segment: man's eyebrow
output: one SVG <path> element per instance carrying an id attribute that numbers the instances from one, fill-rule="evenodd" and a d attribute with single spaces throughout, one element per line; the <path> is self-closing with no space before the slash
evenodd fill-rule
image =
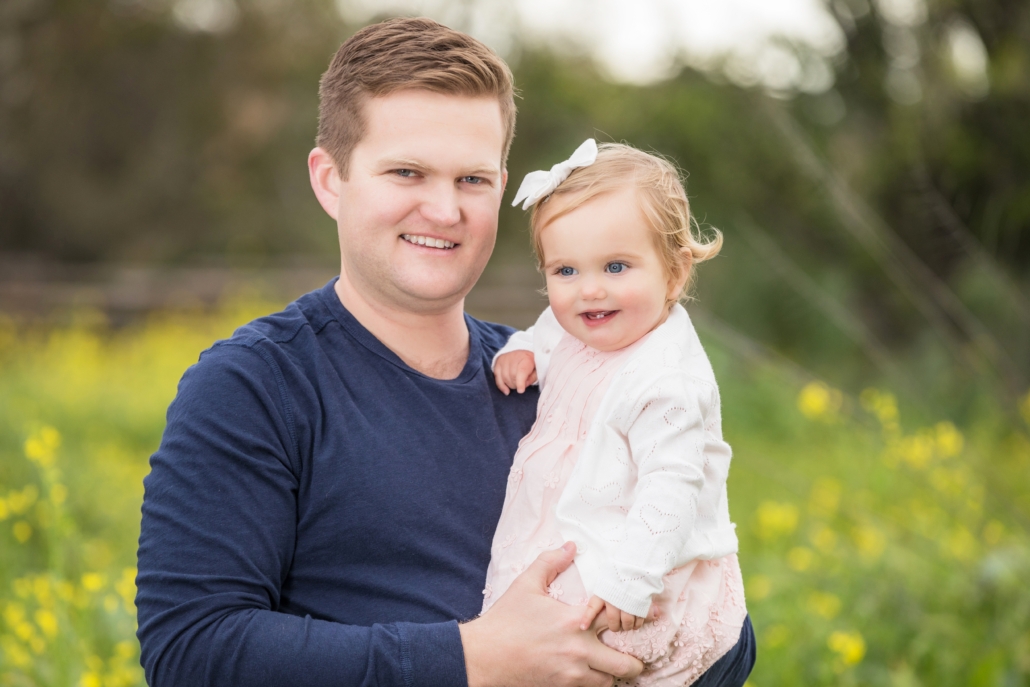
<path id="1" fill-rule="evenodd" d="M 435 168 L 423 162 L 409 158 L 388 158 L 381 161 L 383 166 L 393 169 L 415 169 L 428 172 L 436 172 Z"/>
<path id="2" fill-rule="evenodd" d="M 466 176 L 500 176 L 500 171 L 497 167 L 489 166 L 480 166 L 467 171 Z"/>

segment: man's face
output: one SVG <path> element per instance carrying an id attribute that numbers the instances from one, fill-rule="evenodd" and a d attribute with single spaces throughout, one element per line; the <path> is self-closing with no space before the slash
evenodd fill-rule
<path id="1" fill-rule="evenodd" d="M 435 312 L 449 309 L 469 292 L 485 267 L 495 243 L 498 213 L 507 173 L 500 166 L 505 132 L 497 99 L 446 95 L 420 90 L 405 90 L 369 100 L 364 106 L 367 133 L 352 152 L 348 179 L 341 181 L 336 213 L 342 256 L 342 277 L 370 304 L 412 312 Z"/>

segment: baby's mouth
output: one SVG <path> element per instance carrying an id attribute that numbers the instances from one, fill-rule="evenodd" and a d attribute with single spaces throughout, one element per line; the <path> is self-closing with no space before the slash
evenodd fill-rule
<path id="1" fill-rule="evenodd" d="M 447 250 L 452 249 L 458 245 L 450 241 L 419 235 L 405 234 L 400 237 L 412 244 Z"/>
<path id="2" fill-rule="evenodd" d="M 596 322 L 601 321 L 618 312 L 617 310 L 609 310 L 605 311 L 591 311 L 580 313 L 587 320 L 591 322 Z"/>

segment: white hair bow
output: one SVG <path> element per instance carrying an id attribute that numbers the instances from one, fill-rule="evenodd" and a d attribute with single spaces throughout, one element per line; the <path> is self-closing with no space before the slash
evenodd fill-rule
<path id="1" fill-rule="evenodd" d="M 569 159 L 554 165 L 549 171 L 539 170 L 526 174 L 511 205 L 516 206 L 524 200 L 522 209 L 525 210 L 553 192 L 570 174 L 576 168 L 589 166 L 595 162 L 598 151 L 595 140 L 591 138 L 587 140 L 577 148 Z"/>

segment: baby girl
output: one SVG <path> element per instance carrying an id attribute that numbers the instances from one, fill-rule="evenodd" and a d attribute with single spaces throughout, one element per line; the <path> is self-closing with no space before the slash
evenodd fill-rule
<path id="1" fill-rule="evenodd" d="M 597 621 L 603 643 L 644 660 L 646 670 L 631 684 L 681 686 L 693 683 L 736 644 L 746 618 L 735 531 L 728 512 L 726 482 L 732 452 L 721 436 L 720 399 L 713 371 L 685 309 L 678 302 L 692 276 L 693 265 L 717 255 L 722 238 L 704 242 L 693 229 L 688 201 L 676 169 L 665 160 L 624 145 L 586 142 L 565 162 L 527 176 L 514 201 L 532 207 L 532 238 L 551 304 L 529 331 L 515 333 L 493 361 L 497 385 L 506 393 L 537 381 L 541 391 L 536 422 L 514 457 L 503 509 L 493 541 L 484 601 L 484 613 L 538 555 L 569 540 L 576 544 L 576 561 L 549 586 L 549 595 L 565 603 L 584 605 L 583 630 Z"/>

